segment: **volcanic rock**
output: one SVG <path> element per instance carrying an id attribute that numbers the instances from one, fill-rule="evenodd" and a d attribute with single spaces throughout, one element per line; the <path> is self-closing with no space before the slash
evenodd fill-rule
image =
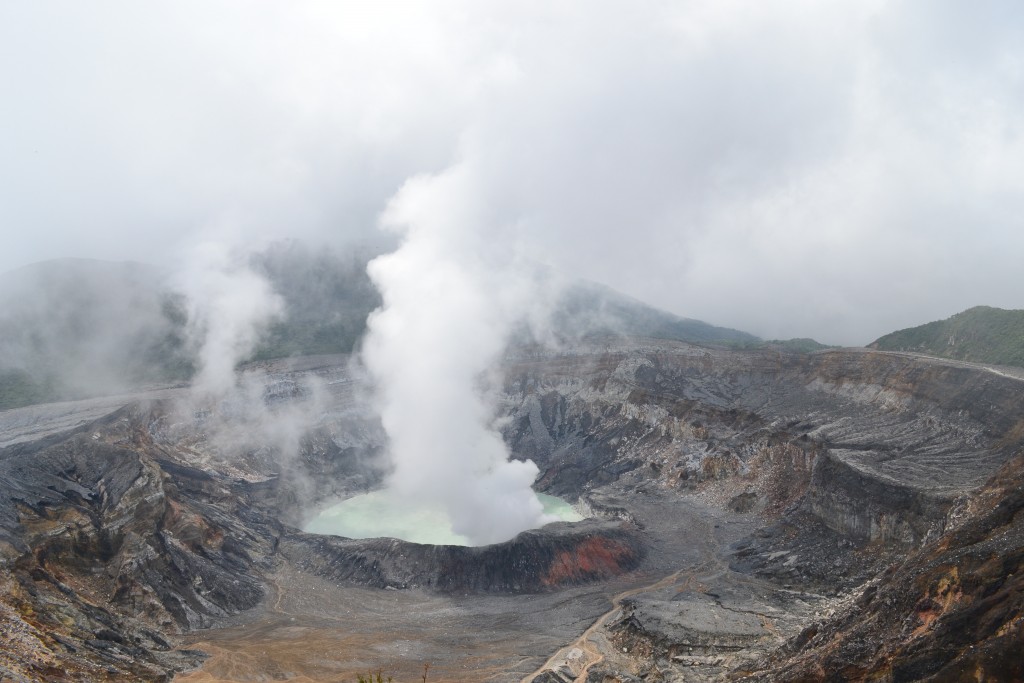
<path id="1" fill-rule="evenodd" d="M 319 576 L 383 588 L 423 588 L 444 593 L 485 592 L 537 592 L 611 578 L 635 569 L 643 558 L 643 540 L 637 529 L 628 523 L 593 520 L 548 524 L 542 528 L 523 532 L 508 542 L 478 547 L 425 545 L 394 539 L 352 539 L 304 534 L 290 536 L 282 541 L 280 549 L 283 555 L 298 566 Z"/>
<path id="2" fill-rule="evenodd" d="M 1001 371 L 965 363 L 864 350 L 828 350 L 807 355 L 775 349 L 724 349 L 653 340 L 618 339 L 558 352 L 519 347 L 508 355 L 496 418 L 515 457 L 533 459 L 541 469 L 538 490 L 570 499 L 596 519 L 524 532 L 509 542 L 478 548 L 426 546 L 388 539 L 355 540 L 304 534 L 293 526 L 329 500 L 377 487 L 387 472 L 378 457 L 384 446 L 380 425 L 360 412 L 344 358 L 320 358 L 288 367 L 265 363 L 268 409 L 305 400 L 296 378 L 310 372 L 322 379 L 330 399 L 317 425 L 297 440 L 298 453 L 287 455 L 239 429 L 237 442 L 213 433 L 234 414 L 218 407 L 182 412 L 169 401 L 98 402 L 0 411 L 0 656 L 0 675 L 16 680 L 77 679 L 161 680 L 202 660 L 198 652 L 174 649 L 183 634 L 272 613 L 293 576 L 375 594 L 467 597 L 460 609 L 530 600 L 606 583 L 624 591 L 581 646 L 588 680 L 717 680 L 749 674 L 763 680 L 1023 678 L 1019 668 L 1024 422 L 1023 382 Z M 528 652 L 520 669 L 494 680 L 520 680 L 550 652 Z M 424 653 L 440 667 L 450 651 Z M 576 635 L 559 633 L 553 642 L 568 643 Z"/>

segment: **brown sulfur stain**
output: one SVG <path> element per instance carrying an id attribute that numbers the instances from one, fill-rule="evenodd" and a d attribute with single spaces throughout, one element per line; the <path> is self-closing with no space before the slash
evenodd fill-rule
<path id="1" fill-rule="evenodd" d="M 209 549 L 219 549 L 224 542 L 224 535 L 221 530 L 210 525 L 206 519 L 189 508 L 172 499 L 167 499 L 167 511 L 163 522 L 164 527 L 172 531 L 177 538 L 194 549 L 202 547 Z"/>
<path id="2" fill-rule="evenodd" d="M 910 640 L 922 635 L 932 628 L 934 623 L 941 618 L 961 601 L 963 597 L 960 584 L 960 574 L 956 565 L 948 568 L 945 574 L 935 580 L 932 589 L 923 591 L 926 595 L 918 601 L 914 608 L 914 612 L 918 623 L 910 635 Z"/>

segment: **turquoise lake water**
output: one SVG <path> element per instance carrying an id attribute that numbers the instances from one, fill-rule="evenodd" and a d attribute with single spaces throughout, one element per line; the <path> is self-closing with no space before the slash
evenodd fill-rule
<path id="1" fill-rule="evenodd" d="M 396 500 L 385 490 L 358 495 L 326 508 L 304 526 L 304 531 L 311 533 L 335 535 L 351 538 L 367 538 L 390 537 L 420 543 L 440 545 L 469 545 L 467 539 L 453 532 L 446 512 L 440 508 L 413 507 Z M 546 514 L 552 515 L 561 521 L 579 521 L 584 518 L 566 501 L 546 494 L 537 494 Z"/>

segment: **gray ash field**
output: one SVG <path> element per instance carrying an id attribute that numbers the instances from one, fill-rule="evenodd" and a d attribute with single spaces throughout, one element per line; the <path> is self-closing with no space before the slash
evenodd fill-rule
<path id="1" fill-rule="evenodd" d="M 770 349 L 732 350 L 645 339 L 616 340 L 562 353 L 522 348 L 507 358 L 497 417 L 514 457 L 532 459 L 542 470 L 535 489 L 575 502 L 592 519 L 525 532 L 505 543 L 475 549 L 319 536 L 300 532 L 301 521 L 332 501 L 379 487 L 386 473 L 380 424 L 364 413 L 343 357 L 324 357 L 252 367 L 270 411 L 316 405 L 318 419 L 298 438 L 295 456 L 225 429 L 234 416 L 230 408 L 181 411 L 183 390 L 0 412 L 0 557 L 4 567 L 0 617 L 0 676 L 15 680 L 345 681 L 377 668 L 401 681 L 418 680 L 427 661 L 433 681 L 954 680 L 967 675 L 993 680 L 1020 679 L 1022 530 L 1020 519 L 1024 424 L 1024 382 L 1009 372 L 959 362 L 859 350 L 830 350 L 807 355 Z M 310 375 L 326 390 L 315 402 L 301 388 Z"/>

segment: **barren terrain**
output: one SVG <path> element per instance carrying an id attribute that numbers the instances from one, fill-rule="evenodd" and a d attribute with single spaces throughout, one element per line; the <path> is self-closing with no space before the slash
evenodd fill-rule
<path id="1" fill-rule="evenodd" d="M 379 485 L 385 472 L 380 425 L 364 412 L 344 357 L 320 357 L 251 367 L 271 411 L 314 405 L 319 413 L 290 455 L 251 438 L 222 439 L 233 409 L 180 410 L 184 389 L 0 412 L 0 558 L 6 570 L 0 622 L 5 638 L 0 671 L 11 680 L 34 680 L 347 681 L 378 668 L 399 681 L 418 680 L 427 661 L 434 681 L 582 681 L 774 679 L 825 680 L 917 672 L 900 680 L 924 680 L 979 646 L 986 657 L 970 659 L 972 671 L 1012 681 L 1011 647 L 1021 622 L 1019 594 L 1011 580 L 1022 553 L 1016 510 L 1024 423 L 1021 379 L 1011 371 L 900 354 L 847 350 L 800 354 L 767 349 L 740 351 L 642 339 L 618 339 L 566 352 L 519 348 L 508 356 L 495 416 L 515 457 L 534 459 L 542 471 L 535 488 L 574 501 L 592 520 L 556 525 L 472 552 L 392 541 L 345 541 L 302 534 L 296 524 L 322 504 Z M 901 661 L 931 641 L 931 667 L 900 669 Z M 971 605 L 1003 589 L 1002 611 Z M 327 390 L 316 401 L 301 387 L 311 375 Z"/>

